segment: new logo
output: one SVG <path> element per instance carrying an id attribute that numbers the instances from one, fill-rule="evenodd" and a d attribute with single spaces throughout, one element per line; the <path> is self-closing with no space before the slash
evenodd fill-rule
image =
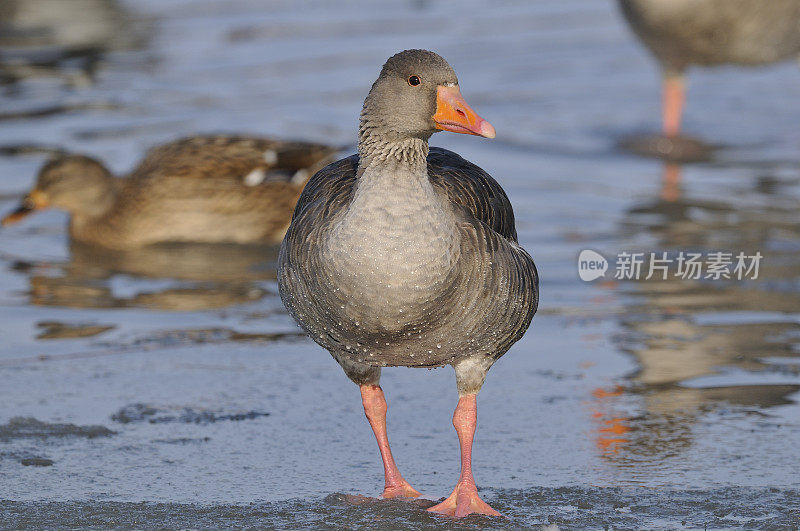
<path id="1" fill-rule="evenodd" d="M 581 280 L 588 282 L 604 276 L 608 268 L 608 261 L 601 255 L 593 250 L 585 249 L 580 252 L 578 259 L 578 273 Z"/>

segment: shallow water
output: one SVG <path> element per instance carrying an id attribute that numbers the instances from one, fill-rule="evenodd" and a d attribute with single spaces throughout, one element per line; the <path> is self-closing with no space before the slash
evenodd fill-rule
<path id="1" fill-rule="evenodd" d="M 718 148 L 710 161 L 677 167 L 619 150 L 618 141 L 658 130 L 658 77 L 654 65 L 624 27 L 612 3 L 585 0 L 493 3 L 417 1 L 298 6 L 294 2 L 130 1 L 81 0 L 97 31 L 64 32 L 92 37 L 88 43 L 1 41 L 3 53 L 16 59 L 0 77 L 0 211 L 11 210 L 49 153 L 66 150 L 93 154 L 121 173 L 131 168 L 149 145 L 196 132 L 251 132 L 352 146 L 360 103 L 386 57 L 406 47 L 434 48 L 455 65 L 465 97 L 499 131 L 496 141 L 437 134 L 432 143 L 453 149 L 489 171 L 503 184 L 515 207 L 521 244 L 535 257 L 542 280 L 541 307 L 528 334 L 492 369 L 479 399 L 480 421 L 475 443 L 475 473 L 485 499 L 510 518 L 500 521 L 476 517 L 458 523 L 427 515 L 416 505 L 400 502 L 351 504 L 346 494 L 378 495 L 383 481 L 379 457 L 356 390 L 329 356 L 301 334 L 281 306 L 274 278 L 275 249 L 185 246 L 120 255 L 69 247 L 63 213 L 47 212 L 0 231 L 0 498 L 0 526 L 151 527 L 536 527 L 721 527 L 796 528 L 800 523 L 797 449 L 800 442 L 800 210 L 799 69 L 791 63 L 757 70 L 722 69 L 692 73 L 685 129 Z M 430 500 L 448 494 L 458 475 L 458 444 L 449 420 L 457 398 L 452 370 L 384 370 L 392 448 L 405 477 Z M 613 268 L 593 283 L 579 280 L 576 261 L 582 249 L 594 249 L 610 259 L 620 252 L 760 252 L 764 255 L 758 280 L 613 280 Z M 79 24 L 70 10 L 56 14 L 63 29 Z"/>

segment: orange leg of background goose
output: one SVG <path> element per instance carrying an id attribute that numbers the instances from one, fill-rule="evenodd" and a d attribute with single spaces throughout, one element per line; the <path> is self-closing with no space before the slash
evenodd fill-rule
<path id="1" fill-rule="evenodd" d="M 478 497 L 477 489 L 472 472 L 471 460 L 472 444 L 477 422 L 477 407 L 475 394 L 468 394 L 460 398 L 453 417 L 453 423 L 459 438 L 461 450 L 461 473 L 455 489 L 449 497 L 440 503 L 428 509 L 430 511 L 457 517 L 462 517 L 472 513 L 500 516 L 500 513 L 495 510 Z"/>
<path id="2" fill-rule="evenodd" d="M 677 74 L 665 74 L 663 81 L 663 94 L 662 109 L 663 131 L 664 135 L 670 137 L 677 136 L 680 132 L 682 115 L 685 102 L 685 92 L 684 79 L 683 75 Z"/>
<path id="3" fill-rule="evenodd" d="M 391 452 L 388 440 L 386 426 L 386 414 L 388 407 L 381 387 L 376 385 L 365 385 L 360 387 L 365 414 L 375 435 L 383 462 L 385 474 L 385 488 L 382 495 L 384 498 L 405 497 L 413 498 L 421 496 L 401 475 L 396 465 Z"/>

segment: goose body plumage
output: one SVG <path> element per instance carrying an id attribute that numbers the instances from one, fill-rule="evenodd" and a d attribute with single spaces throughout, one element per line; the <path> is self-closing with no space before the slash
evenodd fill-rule
<path id="1" fill-rule="evenodd" d="M 433 202 L 411 212 L 406 197 L 396 216 L 389 212 L 391 206 L 383 206 L 385 216 L 375 215 L 362 221 L 363 233 L 342 234 L 345 219 L 356 194 L 359 155 L 350 156 L 324 168 L 311 179 L 300 198 L 279 259 L 279 279 L 284 303 L 309 335 L 355 371 L 369 375 L 373 367 L 388 366 L 435 367 L 471 359 L 490 365 L 525 333 L 538 306 L 538 277 L 532 258 L 518 245 L 512 207 L 503 189 L 488 173 L 449 150 L 432 147 L 426 161 Z M 387 223 L 380 235 L 386 236 L 388 226 L 399 226 L 403 229 L 382 239 L 374 228 L 381 222 Z M 442 225 L 435 225 L 430 212 L 440 213 Z M 385 264 L 375 260 L 375 255 L 389 255 Z M 439 234 L 425 234 L 432 225 L 440 229 Z M 410 223 L 420 224 L 419 229 L 408 230 Z M 391 198 L 384 196 L 380 199 L 388 204 Z M 434 241 L 443 234 L 446 241 Z"/>
<path id="2" fill-rule="evenodd" d="M 712 66 L 725 64 L 752 65 L 766 64 L 800 57 L 800 0 L 619 0 L 624 16 L 634 31 L 667 71 L 680 73 L 690 66 Z"/>

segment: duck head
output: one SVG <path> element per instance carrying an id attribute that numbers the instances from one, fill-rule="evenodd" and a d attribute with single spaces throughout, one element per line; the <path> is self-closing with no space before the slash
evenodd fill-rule
<path id="1" fill-rule="evenodd" d="M 52 160 L 43 166 L 38 175 L 36 185 L 23 199 L 18 207 L 2 219 L 2 225 L 9 225 L 17 222 L 33 212 L 50 207 L 64 210 L 75 216 L 86 216 L 91 217 L 102 214 L 110 205 L 114 197 L 114 178 L 102 164 L 94 159 L 80 155 L 69 155 Z"/>

